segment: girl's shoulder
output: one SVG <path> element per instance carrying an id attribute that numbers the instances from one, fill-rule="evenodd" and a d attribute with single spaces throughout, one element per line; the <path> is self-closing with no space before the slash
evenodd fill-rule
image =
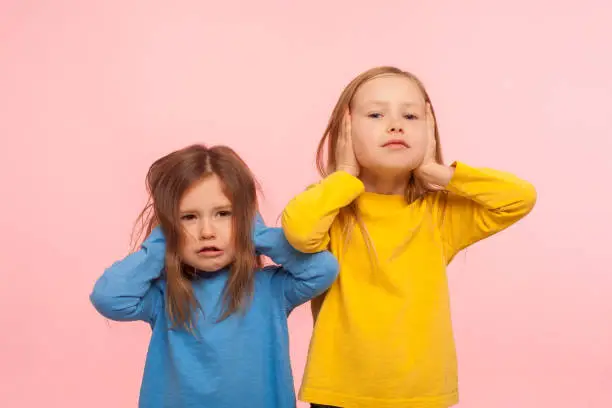
<path id="1" fill-rule="evenodd" d="M 259 289 L 268 292 L 277 293 L 278 291 L 282 291 L 283 283 L 286 278 L 290 276 L 284 268 L 281 265 L 271 264 L 270 265 L 266 265 L 256 271 L 255 276 L 255 284 Z"/>
<path id="2" fill-rule="evenodd" d="M 154 281 L 153 282 L 151 288 L 159 291 L 163 294 L 165 294 L 167 285 L 166 279 L 162 276 Z"/>
<path id="3" fill-rule="evenodd" d="M 283 273 L 283 269 L 281 265 L 271 264 L 270 265 L 266 265 L 258 269 L 255 274 L 255 279 L 263 281 L 270 280 L 278 275 Z"/>

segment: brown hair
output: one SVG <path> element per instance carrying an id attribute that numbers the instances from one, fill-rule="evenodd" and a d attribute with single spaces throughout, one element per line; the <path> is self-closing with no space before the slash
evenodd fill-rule
<path id="1" fill-rule="evenodd" d="M 442 153 L 440 144 L 438 128 L 433 105 L 423 83 L 413 74 L 391 66 L 380 66 L 368 70 L 360 74 L 349 83 L 342 92 L 333 110 L 317 150 L 316 161 L 317 168 L 321 176 L 325 177 L 336 170 L 336 149 L 345 111 L 350 110 L 355 94 L 362 85 L 371 80 L 384 75 L 395 75 L 407 78 L 415 83 L 421 92 L 426 103 L 430 105 L 435 127 L 436 153 L 436 161 L 441 164 L 443 163 Z M 339 219 L 344 230 L 344 236 L 347 241 L 352 233 L 353 221 L 356 221 L 360 229 L 369 253 L 375 257 L 375 250 L 360 216 L 355 202 L 350 204 L 339 212 Z M 404 195 L 407 202 L 410 203 L 424 196 L 428 191 L 422 183 L 411 172 Z"/>
<path id="2" fill-rule="evenodd" d="M 182 234 L 179 213 L 179 203 L 182 196 L 194 183 L 212 175 L 217 175 L 223 184 L 225 193 L 232 204 L 233 239 L 236 251 L 236 257 L 230 268 L 229 277 L 224 290 L 224 311 L 219 321 L 242 309 L 251 298 L 254 288 L 254 272 L 262 264 L 256 254 L 251 232 L 253 227 L 257 208 L 257 197 L 258 185 L 251 171 L 241 158 L 230 147 L 218 145 L 209 148 L 203 145 L 192 145 L 171 153 L 155 161 L 150 167 L 146 178 L 146 182 L 149 198 L 145 207 L 138 217 L 134 231 L 137 242 L 144 232 L 147 237 L 156 226 L 160 225 L 166 239 L 166 259 L 165 263 L 166 297 L 167 312 L 173 328 L 182 327 L 192 332 L 196 308 L 200 307 L 195 297 L 191 282 L 196 276 L 196 271 L 191 267 L 183 263 L 179 256 Z"/>

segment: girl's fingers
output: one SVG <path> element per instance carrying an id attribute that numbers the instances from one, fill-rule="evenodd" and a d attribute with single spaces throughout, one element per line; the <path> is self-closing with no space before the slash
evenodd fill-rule
<path id="1" fill-rule="evenodd" d="M 344 113 L 342 124 L 342 134 L 341 136 L 345 141 L 350 138 L 350 116 L 348 110 Z"/>
<path id="2" fill-rule="evenodd" d="M 426 115 L 428 127 L 428 131 L 433 135 L 434 133 L 435 125 L 435 121 L 430 103 L 426 103 Z"/>
<path id="3" fill-rule="evenodd" d="M 347 109 L 346 117 L 345 115 L 346 125 L 346 131 L 347 139 L 351 140 L 351 119 L 350 114 Z"/>

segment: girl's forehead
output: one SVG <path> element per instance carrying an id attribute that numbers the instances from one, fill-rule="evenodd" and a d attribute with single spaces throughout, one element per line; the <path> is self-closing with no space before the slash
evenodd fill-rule
<path id="1" fill-rule="evenodd" d="M 217 175 L 211 175 L 195 182 L 184 193 L 180 200 L 179 205 L 181 207 L 219 207 L 232 205 L 225 191 L 225 185 Z"/>
<path id="2" fill-rule="evenodd" d="M 377 102 L 380 103 L 389 102 L 398 102 L 410 104 L 424 103 L 424 97 L 422 92 L 416 82 L 409 78 L 403 76 L 390 74 L 388 75 L 381 75 L 370 80 L 361 85 L 357 90 L 353 99 L 353 103 L 357 104 L 361 104 Z"/>

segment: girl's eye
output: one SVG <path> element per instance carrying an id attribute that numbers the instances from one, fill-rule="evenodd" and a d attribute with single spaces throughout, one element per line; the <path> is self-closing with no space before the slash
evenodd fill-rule
<path id="1" fill-rule="evenodd" d="M 224 217 L 228 217 L 232 215 L 231 211 L 227 210 L 225 211 L 220 211 L 218 214 L 219 216 Z"/>
<path id="2" fill-rule="evenodd" d="M 405 115 L 405 118 L 409 120 L 417 120 L 418 118 L 418 116 L 413 114 L 409 114 Z"/>
<path id="3" fill-rule="evenodd" d="M 191 214 L 188 214 L 181 216 L 181 220 L 186 221 L 192 220 L 195 219 L 195 215 Z"/>
<path id="4" fill-rule="evenodd" d="M 373 118 L 378 118 L 382 117 L 382 114 L 378 113 L 372 113 L 368 115 L 368 117 Z"/>

